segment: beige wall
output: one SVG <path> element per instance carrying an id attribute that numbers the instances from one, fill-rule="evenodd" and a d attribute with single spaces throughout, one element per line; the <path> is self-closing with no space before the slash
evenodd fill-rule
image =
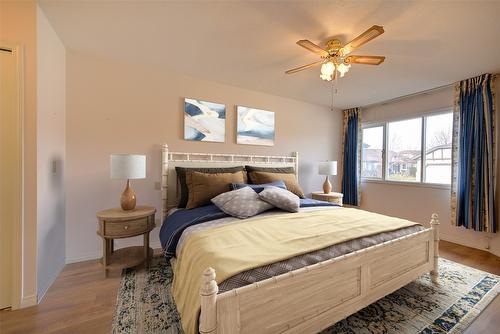
<path id="1" fill-rule="evenodd" d="M 34 1 L 12 2 L 0 1 L 0 40 L 15 45 L 22 45 L 24 54 L 24 176 L 24 212 L 23 241 L 23 267 L 22 298 L 21 305 L 26 306 L 36 303 L 36 248 L 37 180 L 36 167 L 37 161 L 36 144 L 36 124 L 37 120 L 36 113 L 36 47 L 36 23 L 37 7 Z"/>
<path id="2" fill-rule="evenodd" d="M 37 112 L 38 116 L 37 127 L 37 166 L 38 201 L 37 210 L 37 238 L 38 242 L 37 253 L 37 281 L 38 299 L 40 300 L 62 269 L 65 263 L 65 183 L 64 176 L 65 144 L 65 110 L 66 80 L 65 48 L 50 24 L 42 10 L 38 7 L 37 26 Z"/>
<path id="3" fill-rule="evenodd" d="M 280 97 L 197 79 L 148 67 L 95 58 L 68 50 L 67 57 L 67 111 L 66 126 L 67 164 L 66 250 L 68 262 L 97 257 L 101 255 L 101 243 L 96 233 L 95 211 L 118 205 L 119 197 L 124 185 L 123 181 L 109 179 L 109 157 L 111 153 L 127 152 L 147 154 L 147 179 L 132 181 L 138 197 L 138 203 L 149 204 L 161 209 L 160 192 L 154 189 L 154 183 L 160 180 L 160 144 L 168 143 L 170 149 L 176 151 L 264 154 L 288 154 L 297 149 L 300 155 L 300 179 L 306 193 L 321 188 L 323 180 L 317 173 L 317 162 L 328 159 L 339 159 L 341 112 L 332 112 L 327 108 Z M 226 143 L 187 142 L 183 140 L 183 97 L 191 97 L 227 104 Z M 276 145 L 272 147 L 244 146 L 235 144 L 235 104 L 255 107 L 274 111 L 276 119 Z M 158 245 L 158 230 L 152 231 L 152 241 Z"/>
<path id="4" fill-rule="evenodd" d="M 500 234 L 490 235 L 486 233 L 472 231 L 459 227 L 452 226 L 450 220 L 450 189 L 433 188 L 415 185 L 403 185 L 383 183 L 367 183 L 362 183 L 362 208 L 368 210 L 405 218 L 427 224 L 430 220 L 431 213 L 435 212 L 439 214 L 441 224 L 440 229 L 442 239 L 480 249 L 489 248 L 492 253 L 500 256 Z M 363 122 L 372 122 L 388 120 L 409 116 L 418 115 L 424 112 L 431 112 L 435 110 L 453 107 L 453 92 L 451 87 L 437 91 L 413 97 L 382 105 L 365 108 L 363 112 Z M 500 129 L 499 117 L 497 117 L 497 129 Z M 497 167 L 497 176 L 500 172 Z M 497 87 L 497 98 L 499 96 Z M 500 149 L 499 144 L 496 149 Z"/>

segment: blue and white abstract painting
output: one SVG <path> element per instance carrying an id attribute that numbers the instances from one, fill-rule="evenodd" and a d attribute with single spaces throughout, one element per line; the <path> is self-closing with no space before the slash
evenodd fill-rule
<path id="1" fill-rule="evenodd" d="M 187 140 L 199 141 L 218 142 L 225 142 L 226 107 L 222 104 L 215 103 L 187 98 L 185 98 L 184 111 L 184 139 Z"/>
<path id="2" fill-rule="evenodd" d="M 237 106 L 237 144 L 239 144 L 273 146 L 275 137 L 275 119 L 274 112 L 241 106 Z"/>

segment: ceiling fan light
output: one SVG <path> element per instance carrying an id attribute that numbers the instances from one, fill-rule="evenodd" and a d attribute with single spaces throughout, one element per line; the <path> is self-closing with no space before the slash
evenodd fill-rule
<path id="1" fill-rule="evenodd" d="M 337 66 L 337 70 L 339 73 L 341 78 L 344 77 L 345 73 L 347 73 L 349 70 L 351 66 L 350 64 L 348 65 L 342 63 Z"/>
<path id="2" fill-rule="evenodd" d="M 320 78 L 325 81 L 331 81 L 332 79 L 332 75 L 324 74 L 320 74 Z"/>
<path id="3" fill-rule="evenodd" d="M 335 66 L 333 62 L 330 61 L 323 64 L 322 63 L 321 70 L 321 75 L 328 76 L 332 76 L 335 70 Z"/>

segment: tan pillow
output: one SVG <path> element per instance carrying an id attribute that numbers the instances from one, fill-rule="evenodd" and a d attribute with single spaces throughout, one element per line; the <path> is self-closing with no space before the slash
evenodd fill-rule
<path id="1" fill-rule="evenodd" d="M 229 186 L 233 183 L 244 183 L 246 179 L 244 171 L 240 171 L 233 173 L 205 173 L 192 171 L 186 173 L 186 182 L 188 190 L 188 201 L 186 207 L 188 209 L 194 208 L 205 205 L 210 204 L 210 200 L 220 194 L 231 190 Z"/>
<path id="2" fill-rule="evenodd" d="M 250 178 L 254 184 L 260 184 L 269 183 L 280 180 L 283 180 L 288 190 L 301 198 L 305 198 L 304 193 L 299 185 L 295 174 L 283 173 L 278 173 L 260 172 L 256 171 L 254 172 L 249 172 Z"/>

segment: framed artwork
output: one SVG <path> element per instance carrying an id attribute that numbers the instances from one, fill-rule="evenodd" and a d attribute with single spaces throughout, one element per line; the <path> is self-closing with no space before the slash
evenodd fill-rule
<path id="1" fill-rule="evenodd" d="M 184 109 L 184 140 L 214 142 L 225 142 L 226 106 L 222 104 L 187 98 L 185 98 Z"/>
<path id="2" fill-rule="evenodd" d="M 273 146 L 275 137 L 275 117 L 274 112 L 253 108 L 241 106 L 237 106 L 237 144 L 272 146 Z"/>

